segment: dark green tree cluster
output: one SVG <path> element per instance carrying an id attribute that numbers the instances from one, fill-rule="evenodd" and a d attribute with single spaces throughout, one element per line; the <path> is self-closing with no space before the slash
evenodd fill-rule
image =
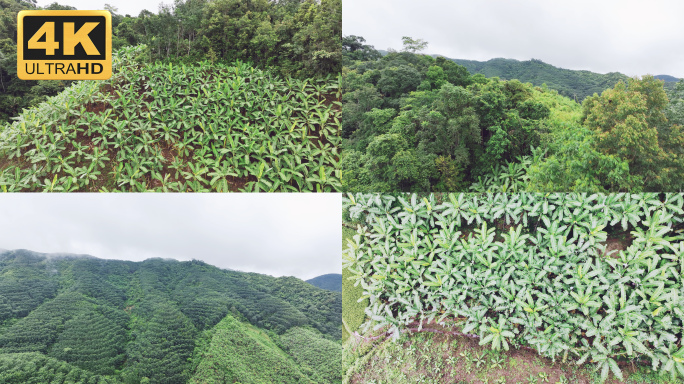
<path id="1" fill-rule="evenodd" d="M 65 292 L 58 295 L 52 300 L 46 302 L 30 313 L 25 317 L 19 319 L 9 327 L 0 332 L 0 353 L 35 352 L 46 353 L 51 345 L 56 341 L 65 322 L 94 304 L 93 300 L 74 292 Z"/>
<path id="2" fill-rule="evenodd" d="M 342 278 L 341 274 L 325 274 L 305 281 L 319 288 L 320 288 L 332 291 L 341 292 L 342 290 Z"/>
<path id="3" fill-rule="evenodd" d="M 406 39 L 404 52 L 390 52 L 381 58 L 353 53 L 370 49 L 359 36 L 347 36 L 345 45 L 357 48 L 344 51 L 346 64 L 343 70 L 343 157 L 341 163 L 343 188 L 352 191 L 473 191 L 482 192 L 547 191 L 678 191 L 684 188 L 683 123 L 684 118 L 683 83 L 665 90 L 663 81 L 647 76 L 617 82 L 615 87 L 585 99 L 581 105 L 544 85 L 540 87 L 514 79 L 508 80 L 476 74 L 472 75 L 463 67 L 448 59 L 411 53 L 418 50 L 413 39 Z"/>
<path id="4" fill-rule="evenodd" d="M 121 366 L 125 358 L 124 347 L 126 340 L 125 330 L 123 325 L 95 311 L 89 311 L 80 313 L 64 323 L 64 329 L 50 349 L 49 355 L 73 365 L 96 374 L 105 375 L 111 375 L 115 373 L 115 368 Z"/>
<path id="5" fill-rule="evenodd" d="M 147 381 L 151 384 L 160 383 L 176 384 L 185 383 L 188 378 L 188 360 L 192 355 L 194 348 L 195 328 L 186 316 L 172 303 L 160 303 L 155 306 L 151 317 L 143 325 L 134 328 L 136 338 L 128 347 L 128 359 L 122 375 L 127 382 L 140 382 Z"/>
<path id="6" fill-rule="evenodd" d="M 118 261 L 66 255 L 51 256 L 20 250 L 0 252 L 0 353 L 0 368 L 21 357 L 34 364 L 21 365 L 6 372 L 0 369 L 0 383 L 92 383 L 119 382 L 128 384 L 151 383 L 186 383 L 198 374 L 198 367 L 222 366 L 223 360 L 220 354 L 201 354 L 227 319 L 235 326 L 228 327 L 249 331 L 234 347 L 234 357 L 255 353 L 253 361 L 260 361 L 261 367 L 254 371 L 255 382 L 269 382 L 270 375 L 290 374 L 302 383 L 327 383 L 329 365 L 314 366 L 296 357 L 294 350 L 289 353 L 279 336 L 297 327 L 306 327 L 311 345 L 336 345 L 338 355 L 326 360 L 334 362 L 341 352 L 341 293 L 322 290 L 296 278 L 274 278 L 270 276 L 219 269 L 199 261 L 185 262 L 157 259 L 140 262 Z M 270 358 L 261 361 L 262 352 Z M 215 348 L 225 348 L 220 342 Z"/>
<path id="7" fill-rule="evenodd" d="M 282 74 L 305 77 L 322 76 L 339 72 L 341 60 L 341 0 L 274 1 L 270 0 L 176 0 L 172 6 L 162 5 L 157 14 L 144 10 L 137 17 L 119 16 L 114 23 L 115 37 L 114 47 L 144 43 L 152 48 L 154 57 L 168 59 L 176 57 L 189 62 L 205 59 L 233 61 L 237 60 L 250 61 L 257 65 L 277 67 Z"/>
<path id="8" fill-rule="evenodd" d="M 453 190 L 465 188 L 472 181 L 491 170 L 492 166 L 530 153 L 530 147 L 539 144 L 539 131 L 542 125 L 541 121 L 549 115 L 549 108 L 534 99 L 535 89 L 529 84 L 470 75 L 464 67 L 444 58 L 410 53 L 415 47 L 409 46 L 405 52 L 390 53 L 378 60 L 357 61 L 345 68 L 343 91 L 343 130 L 345 154 L 342 163 L 344 187 L 353 190 Z"/>
<path id="9" fill-rule="evenodd" d="M 54 80 L 38 81 L 27 81 L 18 79 L 17 74 L 17 15 L 20 10 L 36 9 L 35 1 L 23 0 L 0 0 L 0 122 L 8 121 L 10 117 L 16 116 L 24 108 L 35 105 L 43 101 L 49 96 L 53 96 L 62 91 L 62 89 L 71 82 Z M 54 4 L 46 9 L 74 9 L 70 7 L 61 7 Z"/>
<path id="10" fill-rule="evenodd" d="M 57 359 L 51 358 L 39 353 L 15 353 L 13 354 L 0 354 L 0 383 L 7 384 L 43 384 L 47 383 L 54 384 L 122 384 L 118 379 L 94 374 Z"/>

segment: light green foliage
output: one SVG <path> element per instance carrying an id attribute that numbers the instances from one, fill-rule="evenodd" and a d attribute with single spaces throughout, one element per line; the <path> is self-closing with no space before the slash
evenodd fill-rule
<path id="1" fill-rule="evenodd" d="M 631 174 L 638 176 L 641 182 L 650 190 L 679 190 L 682 185 L 681 175 L 684 170 L 684 163 L 681 158 L 684 133 L 681 126 L 673 125 L 668 121 L 664 112 L 669 103 L 661 81 L 655 79 L 651 76 L 645 76 L 641 79 L 630 79 L 628 84 L 620 82 L 612 89 L 605 90 L 602 94 L 587 98 L 583 104 L 583 124 L 595 133 L 597 150 L 605 154 L 614 155 L 628 163 Z"/>
<path id="2" fill-rule="evenodd" d="M 444 323 L 456 318 L 464 318 L 463 333 L 477 333 L 482 343 L 506 349 L 508 345 L 533 347 L 542 355 L 555 359 L 573 357 L 581 364 L 591 359 L 604 382 L 610 372 L 621 378 L 617 360 L 637 358 L 650 360 L 653 369 L 673 377 L 684 376 L 684 347 L 681 334 L 684 303 L 682 276 L 684 269 L 682 226 L 684 215 L 684 196 L 680 194 L 495 194 L 452 194 L 439 196 L 351 194 L 344 198 L 343 205 L 351 219 L 366 221 L 359 225 L 351 247 L 345 251 L 344 265 L 357 279 L 369 301 L 366 327 L 384 328 L 397 339 L 405 326 L 415 321 Z M 630 233 L 631 241 L 606 255 L 608 233 Z"/>
<path id="3" fill-rule="evenodd" d="M 298 327 L 293 327 L 280 336 L 281 343 L 285 349 L 294 359 L 299 365 L 304 372 L 309 371 L 309 377 L 317 383 L 334 384 L 339 384 L 342 380 L 341 356 L 342 350 L 340 343 L 325 339 L 317 332 L 309 329 Z"/>
<path id="4" fill-rule="evenodd" d="M 0 157 L 6 165 L 0 172 L 0 188 L 4 191 L 236 191 L 334 191 L 340 189 L 337 151 L 340 113 L 326 98 L 336 93 L 336 82 L 284 79 L 241 63 L 232 66 L 211 64 L 205 61 L 192 66 L 143 62 L 144 46 L 121 50 L 114 60 L 117 71 L 110 81 L 82 81 L 36 108 L 24 112 L 16 123 L 0 127 Z"/>
<path id="5" fill-rule="evenodd" d="M 304 384 L 315 383 L 310 380 L 299 370 L 297 366 L 263 331 L 240 322 L 229 315 L 222 320 L 211 332 L 211 341 L 206 350 L 200 350 L 197 357 L 200 361 L 189 383 L 225 383 L 262 384 L 277 382 L 285 384 L 299 383 Z"/>
<path id="6" fill-rule="evenodd" d="M 668 91 L 668 95 L 669 103 L 665 111 L 666 116 L 668 120 L 671 124 L 684 125 L 684 80 L 680 80 L 672 89 Z"/>
<path id="7" fill-rule="evenodd" d="M 424 50 L 428 46 L 428 42 L 421 39 L 414 39 L 405 35 L 402 39 L 404 48 L 402 49 L 406 52 L 415 53 Z"/>
<path id="8" fill-rule="evenodd" d="M 355 278 L 348 269 L 344 268 L 342 272 L 343 278 L 342 312 L 345 329 L 343 333 L 343 341 L 350 337 L 349 332 L 356 332 L 365 320 L 364 308 L 369 304 L 367 299 L 361 300 L 363 293 L 363 288 L 357 283 Z M 347 248 L 355 232 L 349 228 L 343 227 L 343 249 Z"/>

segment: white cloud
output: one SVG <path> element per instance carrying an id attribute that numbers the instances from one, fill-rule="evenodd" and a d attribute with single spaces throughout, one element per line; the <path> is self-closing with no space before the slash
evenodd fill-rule
<path id="1" fill-rule="evenodd" d="M 0 247 L 7 249 L 28 249 L 36 252 L 89 254 L 96 257 L 139 261 L 152 257 L 172 258 L 180 260 L 199 259 L 218 267 L 280 276 L 291 275 L 306 279 L 327 273 L 341 273 L 341 194 L 299 194 L 82 194 L 48 195 L 30 194 L 0 195 Z"/>
<path id="2" fill-rule="evenodd" d="M 37 0 L 37 6 L 44 7 L 56 2 L 61 5 L 76 7 L 79 10 L 105 10 L 105 3 L 117 8 L 119 14 L 124 15 L 129 14 L 132 16 L 138 16 L 141 11 L 145 9 L 156 14 L 158 12 L 160 4 L 173 5 L 173 0 L 88 0 Z"/>
<path id="3" fill-rule="evenodd" d="M 677 0 L 656 0 L 652 1 L 630 0 L 555 0 L 525 0 L 515 1 L 493 0 L 428 0 L 419 2 L 407 0 L 343 0 L 343 35 L 361 35 L 377 49 L 401 49 L 401 36 L 409 36 L 430 42 L 425 52 L 460 59 L 483 60 L 499 57 L 525 60 L 536 58 L 561 68 L 590 70 L 598 73 L 621 72 L 630 76 L 649 74 L 667 74 L 684 79 L 684 24 L 679 20 L 684 11 L 684 3 Z"/>

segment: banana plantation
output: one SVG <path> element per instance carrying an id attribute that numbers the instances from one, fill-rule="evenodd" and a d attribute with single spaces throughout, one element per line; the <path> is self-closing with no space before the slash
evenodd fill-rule
<path id="1" fill-rule="evenodd" d="M 592 365 L 604 382 L 611 374 L 622 380 L 625 365 L 643 365 L 671 378 L 684 377 L 684 347 L 683 343 L 684 291 L 682 283 L 684 268 L 684 198 L 682 194 L 508 194 L 502 193 L 401 195 L 359 194 L 347 194 L 343 201 L 345 220 L 356 225 L 357 231 L 344 254 L 344 266 L 353 275 L 352 280 L 363 288 L 363 299 L 367 299 L 365 333 L 374 331 L 395 339 L 416 325 L 421 329 L 431 323 L 453 328 L 495 350 L 518 348 L 534 349 L 539 355 L 560 361 Z"/>
<path id="2" fill-rule="evenodd" d="M 229 65 L 204 61 L 192 66 L 157 62 L 148 64 L 146 46 L 124 47 L 114 57 L 115 73 L 109 81 L 79 81 L 63 92 L 34 108 L 26 110 L 13 123 L 0 126 L 0 190 L 5 191 L 235 191 L 337 191 L 341 188 L 338 151 L 340 122 L 339 91 L 337 79 L 306 79 L 282 78 L 239 61 Z"/>

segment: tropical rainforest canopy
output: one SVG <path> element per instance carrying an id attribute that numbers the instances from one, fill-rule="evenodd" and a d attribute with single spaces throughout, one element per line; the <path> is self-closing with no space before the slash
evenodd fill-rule
<path id="1" fill-rule="evenodd" d="M 417 54 L 416 40 L 407 38 L 403 52 L 390 52 L 383 56 L 359 36 L 348 36 L 343 39 L 343 139 L 342 188 L 353 191 L 504 191 L 678 191 L 684 187 L 684 130 L 684 80 L 666 91 L 662 81 L 650 76 L 628 79 L 586 98 L 580 104 L 545 85 L 537 86 L 514 79 L 508 80 L 469 73 L 467 69 L 446 58 Z"/>

